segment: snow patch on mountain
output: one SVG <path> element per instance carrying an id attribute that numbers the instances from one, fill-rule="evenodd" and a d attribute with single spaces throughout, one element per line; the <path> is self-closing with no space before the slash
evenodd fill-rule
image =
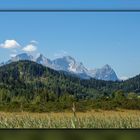
<path id="1" fill-rule="evenodd" d="M 53 59 L 53 67 L 57 70 L 62 70 L 71 72 L 76 73 L 86 73 L 87 70 L 82 63 L 80 63 L 76 62 L 76 60 L 70 56 L 63 56 L 65 57 L 55 59 L 54 61 Z"/>

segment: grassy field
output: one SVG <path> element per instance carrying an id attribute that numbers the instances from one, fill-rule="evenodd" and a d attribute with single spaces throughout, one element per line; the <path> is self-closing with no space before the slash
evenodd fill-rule
<path id="1" fill-rule="evenodd" d="M 84 113 L 79 113 L 81 112 L 76 113 L 76 116 L 74 116 L 74 114 L 69 112 L 61 113 L 29 113 L 25 112 L 17 113 L 10 113 L 0 112 L 0 128 L 140 128 L 140 111 L 132 110 L 125 110 L 113 111 L 109 111 L 95 110 L 97 111 L 92 111 Z"/>

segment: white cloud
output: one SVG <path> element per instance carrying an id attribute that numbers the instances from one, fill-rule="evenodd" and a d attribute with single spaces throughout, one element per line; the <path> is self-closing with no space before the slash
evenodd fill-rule
<path id="1" fill-rule="evenodd" d="M 9 49 L 13 48 L 17 48 L 20 47 L 19 43 L 14 40 L 5 40 L 5 42 L 1 44 L 0 45 L 1 48 Z"/>
<path id="2" fill-rule="evenodd" d="M 35 45 L 31 44 L 28 45 L 21 50 L 28 52 L 33 52 L 37 50 L 37 47 Z"/>
<path id="3" fill-rule="evenodd" d="M 69 55 L 67 54 L 69 53 L 63 50 L 61 50 L 61 51 L 54 54 L 54 57 L 58 58 L 61 57 Z"/>
<path id="4" fill-rule="evenodd" d="M 14 57 L 18 54 L 11 54 L 10 57 Z"/>
<path id="5" fill-rule="evenodd" d="M 31 40 L 30 43 L 33 44 L 38 44 L 38 41 L 34 40 Z"/>
<path id="6" fill-rule="evenodd" d="M 121 76 L 119 79 L 124 81 L 130 78 L 126 76 Z"/>

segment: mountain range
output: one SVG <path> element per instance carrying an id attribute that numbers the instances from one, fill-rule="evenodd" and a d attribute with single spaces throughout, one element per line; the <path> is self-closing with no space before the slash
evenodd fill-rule
<path id="1" fill-rule="evenodd" d="M 76 104 L 76 110 L 81 111 L 85 111 L 85 110 L 98 108 L 99 109 L 114 109 L 118 108 L 133 109 L 140 109 L 140 100 L 138 99 L 140 94 L 140 75 L 138 75 L 125 81 L 112 81 L 98 80 L 94 78 L 86 79 L 82 79 L 65 71 L 57 71 L 50 68 L 37 63 L 33 61 L 23 60 L 20 61 L 12 62 L 8 64 L 4 64 L 4 65 L 0 67 L 0 85 L 1 107 L 0 109 L 4 110 L 15 111 L 21 111 L 21 109 L 27 111 L 35 112 L 62 111 L 66 109 L 70 109 L 74 101 Z"/>
<path id="2" fill-rule="evenodd" d="M 11 59 L 4 63 L 1 63 L 0 66 L 4 65 L 5 64 L 10 64 L 12 62 L 16 62 L 22 60 L 27 60 L 35 62 L 44 66 L 52 69 L 58 71 L 63 71 L 67 72 L 71 74 L 73 74 L 81 78 L 82 79 L 87 79 L 94 78 L 99 80 L 112 81 L 118 81 L 119 79 L 116 74 L 114 70 L 107 64 L 101 68 L 95 69 L 89 69 L 84 66 L 83 63 L 80 62 L 80 63 L 76 61 L 73 57 L 69 56 L 64 56 L 60 58 L 57 58 L 53 60 L 51 60 L 43 55 L 41 54 L 40 53 L 37 57 L 33 57 L 33 56 L 26 53 L 21 53 L 23 54 L 19 54 L 14 57 L 11 58 Z"/>

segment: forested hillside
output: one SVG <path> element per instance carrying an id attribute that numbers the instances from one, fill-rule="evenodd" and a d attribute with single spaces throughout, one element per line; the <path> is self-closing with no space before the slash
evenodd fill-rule
<path id="1" fill-rule="evenodd" d="M 128 104 L 131 98 L 131 104 L 135 100 L 134 108 L 139 108 L 139 101 L 138 97 L 140 86 L 140 75 L 137 76 L 124 82 L 117 82 L 97 80 L 93 79 L 87 80 L 83 80 L 75 76 L 65 72 L 61 71 L 59 72 L 43 66 L 34 62 L 28 61 L 21 61 L 15 62 L 0 67 L 0 99 L 1 109 L 5 108 L 7 109 L 9 108 L 16 109 L 18 108 L 33 111 L 42 111 L 57 110 L 59 107 L 59 110 L 70 108 L 73 102 L 76 102 L 81 110 L 93 107 L 102 108 L 102 105 L 106 105 L 110 108 L 118 107 L 118 101 L 122 103 L 122 100 Z M 132 107 L 132 105 L 129 106 Z"/>

